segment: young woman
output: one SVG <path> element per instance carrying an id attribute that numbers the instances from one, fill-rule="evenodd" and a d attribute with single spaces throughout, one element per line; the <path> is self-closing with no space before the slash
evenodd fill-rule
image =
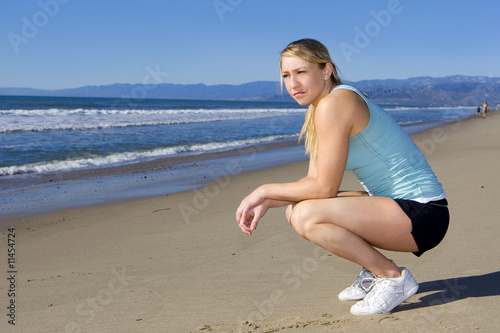
<path id="1" fill-rule="evenodd" d="M 297 182 L 262 185 L 242 200 L 236 212 L 236 220 L 243 233 L 251 235 L 259 222 L 269 208 L 287 206 L 286 217 L 294 229 L 304 238 L 339 256 L 362 266 L 362 271 L 354 283 L 339 294 L 340 300 L 360 300 L 351 307 L 351 314 L 366 315 L 388 312 L 418 291 L 418 285 L 409 271 L 398 266 L 379 252 L 376 248 L 395 251 L 412 252 L 418 256 L 439 244 L 448 229 L 449 215 L 444 191 L 424 157 L 406 133 L 385 111 L 353 87 L 340 84 L 336 69 L 325 46 L 316 40 L 304 39 L 289 44 L 282 52 L 280 64 L 282 76 L 288 93 L 301 105 L 309 105 L 301 135 L 306 135 L 306 147 L 310 157 L 308 174 Z M 339 191 L 344 170 L 352 170 L 367 191 Z"/>

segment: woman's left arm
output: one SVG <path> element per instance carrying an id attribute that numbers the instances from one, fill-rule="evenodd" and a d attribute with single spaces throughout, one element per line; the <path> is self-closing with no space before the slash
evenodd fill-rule
<path id="1" fill-rule="evenodd" d="M 242 201 L 237 211 L 237 217 L 240 227 L 246 223 L 248 224 L 249 214 L 254 212 L 253 208 L 258 206 L 268 200 L 282 202 L 298 202 L 304 200 L 336 197 L 338 192 L 345 168 L 348 152 L 350 135 L 354 118 L 350 103 L 346 103 L 345 95 L 331 94 L 321 100 L 316 109 L 315 120 L 318 148 L 315 172 L 297 182 L 277 184 L 265 184 L 255 190 Z M 261 214 L 253 218 L 252 225 L 256 227 Z"/>

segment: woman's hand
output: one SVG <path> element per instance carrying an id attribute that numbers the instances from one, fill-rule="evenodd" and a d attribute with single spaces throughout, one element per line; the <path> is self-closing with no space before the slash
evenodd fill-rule
<path id="1" fill-rule="evenodd" d="M 251 235 L 254 230 L 256 230 L 258 224 L 260 220 L 266 213 L 269 207 L 269 202 L 270 201 L 266 200 L 254 207 L 249 210 L 247 216 L 246 214 L 246 219 L 242 218 L 237 222 L 239 226 L 244 233 Z"/>
<path id="2" fill-rule="evenodd" d="M 264 198 L 261 188 L 258 188 L 242 200 L 236 212 L 236 220 L 239 226 L 244 233 L 251 235 L 253 230 L 255 230 L 259 221 L 264 215 L 269 207 L 270 202 Z"/>

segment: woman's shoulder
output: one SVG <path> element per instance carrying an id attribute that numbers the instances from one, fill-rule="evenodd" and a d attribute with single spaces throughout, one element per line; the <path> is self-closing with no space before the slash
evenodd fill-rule
<path id="1" fill-rule="evenodd" d="M 370 110 L 365 100 L 357 93 L 351 90 L 345 89 L 336 89 L 326 96 L 319 102 L 317 110 L 318 115 L 317 120 L 320 121 L 333 120 L 337 123 L 342 123 L 351 129 L 350 137 L 351 137 L 356 135 L 366 128 L 370 120 Z"/>
<path id="2" fill-rule="evenodd" d="M 326 96 L 322 98 L 317 107 L 325 107 L 343 110 L 343 111 L 364 109 L 368 106 L 365 101 L 356 91 L 349 89 L 343 89 L 343 87 L 349 87 L 347 86 L 341 86 L 341 89 L 334 89 L 331 93 Z"/>

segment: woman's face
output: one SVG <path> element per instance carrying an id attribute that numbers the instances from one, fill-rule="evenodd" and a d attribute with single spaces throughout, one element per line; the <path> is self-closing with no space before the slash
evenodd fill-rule
<path id="1" fill-rule="evenodd" d="M 330 92 L 328 85 L 330 75 L 325 74 L 325 69 L 321 69 L 319 65 L 314 63 L 310 63 L 300 58 L 292 57 L 281 57 L 281 69 L 285 85 L 288 92 L 300 105 L 306 105 L 310 104 L 317 105 L 320 99 Z"/>

